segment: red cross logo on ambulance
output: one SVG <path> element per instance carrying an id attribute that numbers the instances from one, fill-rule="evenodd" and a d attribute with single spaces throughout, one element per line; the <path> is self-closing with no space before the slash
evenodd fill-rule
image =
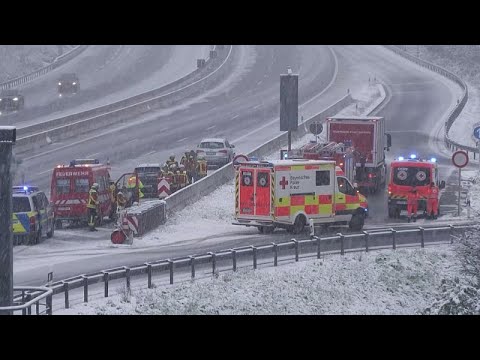
<path id="1" fill-rule="evenodd" d="M 279 183 L 282 187 L 283 191 L 288 184 L 288 182 L 285 177 L 286 176 L 282 176 L 282 178 L 280 182 Z"/>

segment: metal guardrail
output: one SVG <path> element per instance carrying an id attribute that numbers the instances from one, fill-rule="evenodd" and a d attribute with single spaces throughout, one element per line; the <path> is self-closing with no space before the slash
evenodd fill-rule
<path id="1" fill-rule="evenodd" d="M 0 90 L 10 89 L 31 81 L 59 67 L 75 57 L 89 47 L 89 45 L 79 45 L 66 53 L 58 57 L 50 64 L 44 67 L 29 74 L 21 76 L 16 78 L 0 84 Z"/>
<path id="2" fill-rule="evenodd" d="M 90 274 L 83 274 L 53 283 L 48 287 L 53 291 L 52 296 L 64 293 L 64 308 L 70 308 L 70 292 L 76 289 L 83 288 L 83 302 L 89 302 L 89 286 L 103 282 L 104 286 L 103 297 L 109 297 L 111 281 L 125 278 L 126 289 L 131 290 L 131 278 L 137 276 L 147 276 L 147 288 L 153 288 L 154 273 L 168 275 L 169 284 L 173 284 L 176 276 L 190 274 L 191 279 L 197 278 L 202 265 L 210 265 L 212 275 L 216 275 L 220 271 L 236 271 L 240 267 L 248 266 L 245 262 L 250 262 L 255 270 L 260 265 L 269 265 L 278 266 L 280 262 L 287 263 L 296 260 L 315 257 L 320 260 L 321 256 L 337 254 L 344 255 L 350 252 L 369 251 L 417 246 L 422 247 L 447 243 L 452 243 L 460 238 L 458 234 L 479 225 L 472 225 L 420 227 L 402 230 L 397 230 L 393 228 L 377 229 L 360 233 L 348 234 L 339 233 L 333 236 L 321 237 L 313 236 L 308 239 L 299 240 L 295 239 L 286 242 L 255 246 L 251 245 L 225 250 L 170 259 L 164 259 L 128 267 L 124 266 L 109 269 Z"/>
<path id="3" fill-rule="evenodd" d="M 445 123 L 445 133 L 444 140 L 447 148 L 454 151 L 460 149 L 473 153 L 475 158 L 478 151 L 476 148 L 461 144 L 452 140 L 448 135 L 449 130 L 464 108 L 468 100 L 468 87 L 464 81 L 456 75 L 449 71 L 439 66 L 418 58 L 406 52 L 400 48 L 394 45 L 383 45 L 388 49 L 409 60 L 421 66 L 437 73 L 455 82 L 462 88 L 463 92 L 461 99 L 458 100 L 456 106 L 449 114 Z"/>
<path id="4" fill-rule="evenodd" d="M 62 140 L 66 137 L 80 134 L 113 124 L 119 124 L 129 121 L 132 116 L 139 115 L 150 111 L 155 108 L 171 106 L 176 100 L 192 94 L 205 86 L 205 81 L 212 79 L 214 74 L 219 72 L 231 57 L 234 46 L 230 45 L 228 52 L 222 51 L 224 56 L 217 56 L 219 49 L 215 46 L 215 50 L 210 50 L 210 55 L 215 54 L 213 61 L 208 61 L 206 66 L 197 69 L 183 77 L 166 85 L 116 102 L 73 114 L 54 119 L 41 123 L 17 129 L 18 137 L 16 147 L 16 153 L 32 150 L 36 146 L 47 145 L 47 136 L 54 141 L 58 138 Z"/>
<path id="5" fill-rule="evenodd" d="M 15 314 L 15 312 L 21 311 L 23 315 L 32 315 L 32 306 L 35 306 L 35 314 L 38 315 L 44 315 L 42 314 L 51 315 L 52 313 L 52 303 L 53 289 L 46 287 L 25 287 L 14 287 L 13 305 L 8 307 L 0 307 L 0 314 Z M 39 310 L 41 306 L 45 307 L 43 311 Z M 45 298 L 45 304 L 40 302 Z"/>

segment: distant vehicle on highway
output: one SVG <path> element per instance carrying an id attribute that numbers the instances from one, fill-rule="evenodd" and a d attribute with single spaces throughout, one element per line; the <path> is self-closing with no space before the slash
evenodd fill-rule
<path id="1" fill-rule="evenodd" d="M 60 97 L 64 95 L 72 94 L 76 94 L 80 89 L 80 83 L 78 77 L 73 73 L 66 73 L 61 75 L 58 81 L 58 92 Z"/>
<path id="2" fill-rule="evenodd" d="M 234 148 L 236 146 L 229 144 L 228 140 L 224 138 L 207 138 L 203 139 L 197 147 L 197 154 L 202 154 L 207 162 L 207 166 L 210 167 L 215 166 L 220 167 L 225 165 L 232 161 L 235 155 Z"/>
<path id="3" fill-rule="evenodd" d="M 0 113 L 5 112 L 16 111 L 20 110 L 24 108 L 24 98 L 17 89 L 10 89 L 6 90 L 2 90 L 0 94 Z"/>

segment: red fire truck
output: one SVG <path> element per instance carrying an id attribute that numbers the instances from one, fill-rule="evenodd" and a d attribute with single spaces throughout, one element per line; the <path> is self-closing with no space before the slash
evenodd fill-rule
<path id="1" fill-rule="evenodd" d="M 299 158 L 317 160 L 335 161 L 336 166 L 340 168 L 346 178 L 353 183 L 355 182 L 355 166 L 354 149 L 350 144 L 330 142 L 326 143 L 319 143 L 315 141 L 312 141 L 296 150 L 292 150 L 288 152 L 286 157 L 281 157 L 284 159 L 292 159 Z"/>
<path id="2" fill-rule="evenodd" d="M 430 183 L 433 182 L 442 190 L 445 186 L 445 181 L 439 181 L 439 175 L 437 163 L 435 157 L 429 160 L 421 159 L 417 159 L 415 155 L 411 155 L 409 160 L 402 157 L 400 157 L 391 163 L 390 168 L 390 180 L 388 186 L 388 214 L 390 218 L 396 218 L 400 217 L 400 212 L 407 209 L 407 194 L 415 185 L 419 196 L 418 207 L 418 211 L 426 212 L 427 195 L 429 190 Z"/>
<path id="3" fill-rule="evenodd" d="M 99 163 L 98 159 L 78 159 L 70 162 L 70 165 L 57 165 L 53 171 L 51 185 L 51 200 L 54 204 L 55 222 L 56 228 L 62 228 L 62 221 L 68 221 L 77 224 L 87 222 L 87 204 L 89 196 L 89 191 L 93 183 L 99 183 L 98 197 L 99 201 L 99 222 L 102 222 L 104 216 L 113 216 L 112 212 L 113 210 L 109 192 L 110 172 L 109 174 L 110 167 Z"/>
<path id="4" fill-rule="evenodd" d="M 327 140 L 339 143 L 349 143 L 355 148 L 356 170 L 355 179 L 360 189 L 365 189 L 372 193 L 376 192 L 386 181 L 385 149 L 388 150 L 391 146 L 391 135 L 385 133 L 385 119 L 382 117 L 330 117 L 326 119 L 327 133 Z M 385 137 L 387 143 L 385 145 Z"/>

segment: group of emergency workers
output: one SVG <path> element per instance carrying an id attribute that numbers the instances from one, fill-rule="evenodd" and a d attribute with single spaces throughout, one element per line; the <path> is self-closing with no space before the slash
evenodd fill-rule
<path id="1" fill-rule="evenodd" d="M 179 164 L 176 160 L 174 154 L 171 154 L 169 158 L 163 166 L 162 169 L 162 177 L 167 179 L 170 185 L 170 193 L 173 193 L 206 176 L 207 174 L 207 163 L 203 155 L 197 155 L 194 150 L 187 150 L 182 157 Z"/>
<path id="2" fill-rule="evenodd" d="M 426 208 L 427 215 L 427 219 L 437 219 L 438 215 L 439 204 L 438 199 L 439 189 L 434 182 L 431 182 L 427 195 L 427 210 Z M 416 186 L 412 186 L 414 187 L 408 192 L 407 197 L 407 212 L 408 222 L 410 223 L 411 221 L 416 222 L 417 217 L 418 205 L 418 201 L 420 197 L 418 192 Z"/>

